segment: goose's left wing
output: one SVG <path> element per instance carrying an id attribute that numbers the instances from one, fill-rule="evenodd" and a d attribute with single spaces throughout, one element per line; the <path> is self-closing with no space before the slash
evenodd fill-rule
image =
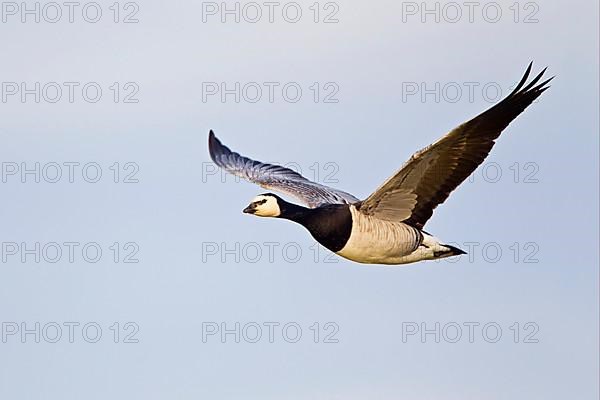
<path id="1" fill-rule="evenodd" d="M 311 208 L 326 204 L 348 204 L 360 201 L 351 194 L 310 181 L 291 169 L 250 159 L 232 151 L 218 140 L 211 129 L 209 136 L 209 152 L 213 162 L 228 172 L 256 184 L 264 188 L 282 192 L 294 197 Z"/>
<path id="2" fill-rule="evenodd" d="M 446 199 L 453 190 L 469 176 L 486 157 L 502 131 L 537 98 L 548 88 L 547 84 L 552 78 L 538 84 L 545 69 L 525 87 L 532 67 L 531 63 L 521 80 L 513 92 L 500 102 L 478 116 L 454 129 L 435 143 L 414 154 L 395 175 L 389 179 L 364 201 L 357 205 L 361 212 L 383 219 L 399 221 L 421 228 L 433 214 L 433 210 Z"/>

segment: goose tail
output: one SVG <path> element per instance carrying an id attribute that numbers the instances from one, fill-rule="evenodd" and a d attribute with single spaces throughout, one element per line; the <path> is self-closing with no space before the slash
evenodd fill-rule
<path id="1" fill-rule="evenodd" d="M 451 245 L 445 244 L 441 244 L 442 249 L 444 250 L 440 251 L 438 257 L 446 257 L 467 254 L 466 252 L 461 249 Z"/>

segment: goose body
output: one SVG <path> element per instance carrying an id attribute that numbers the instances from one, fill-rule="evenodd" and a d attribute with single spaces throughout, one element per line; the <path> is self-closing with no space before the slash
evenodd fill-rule
<path id="1" fill-rule="evenodd" d="M 353 204 L 328 204 L 314 208 L 307 208 L 286 202 L 278 196 L 268 193 L 256 197 L 248 208 L 244 209 L 245 213 L 255 214 L 255 210 L 271 201 L 277 202 L 277 207 L 272 216 L 293 221 L 305 227 L 314 239 L 329 250 L 340 256 L 356 262 L 371 264 L 402 264 L 424 260 L 448 257 L 465 253 L 454 247 L 440 244 L 436 238 L 420 230 L 402 222 L 383 220 L 362 214 Z"/>
<path id="2" fill-rule="evenodd" d="M 209 151 L 213 161 L 228 172 L 258 184 L 264 188 L 277 190 L 294 197 L 304 203 L 307 207 L 287 202 L 275 194 L 267 193 L 254 198 L 244 212 L 258 216 L 288 219 L 305 227 L 316 241 L 339 256 L 359 263 L 396 265 L 448 257 L 466 253 L 460 249 L 443 243 L 422 229 L 439 204 L 483 162 L 503 129 L 548 88 L 547 84 L 552 78 L 538 84 L 545 70 L 540 73 L 525 87 L 532 65 L 530 64 L 524 76 L 511 94 L 490 109 L 469 121 L 460 125 L 435 143 L 417 152 L 390 178 L 368 197 L 362 201 L 348 193 L 313 182 L 287 168 L 250 159 L 232 151 L 218 140 L 211 129 L 209 136 Z"/>
<path id="3" fill-rule="evenodd" d="M 349 205 L 352 218 L 352 230 L 349 238 L 344 247 L 335 253 L 345 258 L 362 263 L 395 265 L 447 257 L 466 253 L 464 251 L 448 245 L 443 245 L 434 237 L 412 226 L 401 222 L 382 220 L 371 216 L 367 216 L 358 211 L 354 205 Z"/>

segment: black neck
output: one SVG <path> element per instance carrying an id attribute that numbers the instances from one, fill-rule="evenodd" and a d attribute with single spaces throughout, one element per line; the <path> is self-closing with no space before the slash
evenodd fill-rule
<path id="1" fill-rule="evenodd" d="M 295 222 L 305 227 L 311 234 L 315 240 L 330 250 L 336 252 L 342 249 L 346 244 L 350 237 L 352 230 L 352 217 L 349 206 L 344 204 L 332 204 L 319 207 L 312 209 L 279 200 L 280 212 L 279 218 L 287 219 Z"/>
<path id="2" fill-rule="evenodd" d="M 280 200 L 279 203 L 281 214 L 277 217 L 281 218 L 286 219 L 302 224 L 305 222 L 310 213 L 312 209 L 301 206 L 294 204 L 285 202 Z"/>

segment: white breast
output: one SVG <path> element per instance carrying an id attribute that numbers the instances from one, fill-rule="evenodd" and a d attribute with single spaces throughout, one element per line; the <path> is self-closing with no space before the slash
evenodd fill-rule
<path id="1" fill-rule="evenodd" d="M 407 256 L 415 251 L 419 244 L 421 237 L 416 229 L 401 222 L 386 221 L 362 214 L 351 204 L 350 209 L 353 221 L 351 234 L 347 243 L 337 254 L 345 258 L 362 263 L 395 264 L 404 263 Z"/>

